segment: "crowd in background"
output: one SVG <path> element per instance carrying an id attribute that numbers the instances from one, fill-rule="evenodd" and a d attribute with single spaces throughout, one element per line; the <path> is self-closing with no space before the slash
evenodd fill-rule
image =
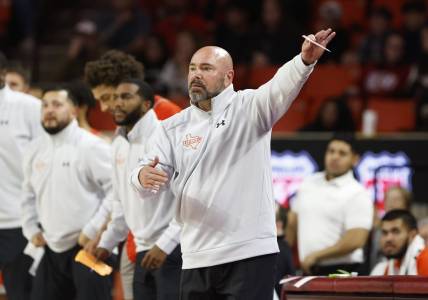
<path id="1" fill-rule="evenodd" d="M 303 34 L 331 26 L 338 34 L 330 46 L 333 51 L 322 58 L 319 64 L 334 64 L 354 69 L 356 74 L 355 82 L 347 88 L 344 94 L 326 100 L 319 110 L 318 116 L 302 127 L 304 131 L 358 130 L 360 125 L 358 120 L 349 119 L 350 109 L 344 98 L 357 96 L 363 101 L 369 97 L 382 97 L 399 101 L 416 101 L 415 130 L 428 130 L 428 97 L 427 69 L 428 47 L 427 4 L 425 0 L 387 1 L 375 1 L 309 0 L 301 1 L 261 0 L 241 1 L 237 0 L 159 1 L 118 0 L 104 1 L 78 1 L 69 7 L 47 0 L 31 1 L 3 1 L 0 10 L 0 29 L 1 49 L 11 58 L 22 62 L 33 76 L 32 84 L 49 81 L 73 80 L 81 76 L 85 63 L 96 58 L 107 49 L 118 49 L 133 55 L 145 65 L 146 79 L 159 93 L 179 102 L 187 98 L 186 83 L 187 66 L 191 55 L 200 46 L 214 44 L 227 49 L 234 59 L 237 70 L 235 85 L 239 88 L 248 88 L 248 70 L 276 66 L 292 58 L 299 50 Z M 59 61 L 50 61 L 39 57 L 44 45 L 55 42 L 63 46 Z M 40 69 L 48 63 L 55 66 L 49 74 L 40 74 Z"/>

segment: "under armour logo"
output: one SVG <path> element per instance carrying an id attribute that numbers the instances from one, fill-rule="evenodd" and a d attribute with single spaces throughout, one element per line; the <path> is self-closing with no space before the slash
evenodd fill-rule
<path id="1" fill-rule="evenodd" d="M 222 120 L 221 123 L 217 123 L 216 126 L 216 128 L 220 128 L 218 127 L 226 125 L 225 122 L 225 120 Z"/>
<path id="2" fill-rule="evenodd" d="M 70 162 L 66 161 L 67 162 L 62 162 L 62 166 L 65 167 L 69 167 L 70 166 Z"/>
<path id="3" fill-rule="evenodd" d="M 0 120 L 0 126 L 4 126 L 9 124 L 9 120 Z"/>

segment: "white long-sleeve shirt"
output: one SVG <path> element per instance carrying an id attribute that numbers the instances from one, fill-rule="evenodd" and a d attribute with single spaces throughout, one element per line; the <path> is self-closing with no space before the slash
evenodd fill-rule
<path id="1" fill-rule="evenodd" d="M 63 252 L 70 249 L 76 245 L 79 234 L 94 216 L 104 200 L 111 191 L 111 147 L 102 139 L 80 128 L 74 119 L 67 127 L 57 134 L 43 136 L 32 143 L 25 154 L 24 163 L 23 206 L 23 231 L 26 238 L 30 240 L 35 234 L 42 231 L 49 247 L 56 252 Z M 95 232 L 83 232 L 91 238 L 95 238 Z M 42 229 L 37 226 L 39 222 Z"/>
<path id="2" fill-rule="evenodd" d="M 0 229 L 16 228 L 21 227 L 21 189 L 23 177 L 22 166 L 23 152 L 30 142 L 36 137 L 44 133 L 40 123 L 41 107 L 40 100 L 28 95 L 10 90 L 11 89 L 6 86 L 0 90 L 0 170 L 1 174 L 0 187 Z"/>
<path id="3" fill-rule="evenodd" d="M 177 220 L 182 223 L 181 247 L 183 254 L 183 269 L 206 267 L 278 252 L 275 223 L 275 211 L 272 188 L 270 156 L 271 127 L 287 110 L 312 71 L 313 66 L 306 66 L 299 55 L 279 69 L 275 76 L 268 82 L 255 90 L 234 91 L 232 84 L 211 100 L 211 112 L 206 112 L 193 105 L 161 123 L 162 127 L 157 131 L 151 150 L 142 163 L 146 165 L 157 155 L 160 160 L 159 167 L 170 174 L 170 183 L 178 201 Z M 138 174 L 142 165 L 132 172 L 131 181 L 141 193 L 151 193 L 142 187 L 138 179 Z"/>
<path id="4" fill-rule="evenodd" d="M 128 141 L 124 136 L 118 135 L 113 142 L 113 157 L 114 161 L 113 180 L 113 205 L 112 218 L 106 230 L 102 235 L 99 246 L 111 251 L 120 241 L 126 238 L 129 228 L 134 236 L 137 252 L 143 251 L 152 248 L 155 244 L 161 249 L 168 254 L 172 252 L 179 242 L 181 228 L 173 218 L 176 207 L 176 201 L 170 189 L 165 189 L 161 193 L 148 195 L 149 199 L 142 200 L 138 194 L 129 183 L 129 174 L 137 165 L 143 154 L 147 152 L 150 146 L 149 140 L 155 130 L 160 126 L 160 122 L 157 118 L 153 110 L 149 110 L 128 134 Z"/>

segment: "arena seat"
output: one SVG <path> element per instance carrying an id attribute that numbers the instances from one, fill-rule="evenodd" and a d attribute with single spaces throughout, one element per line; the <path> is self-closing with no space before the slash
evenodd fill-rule
<path id="1" fill-rule="evenodd" d="M 298 130 L 305 125 L 307 121 L 306 117 L 308 104 L 306 99 L 298 97 L 290 107 L 283 117 L 274 125 L 273 130 L 275 132 L 293 132 Z"/>
<path id="2" fill-rule="evenodd" d="M 377 131 L 382 132 L 407 131 L 415 129 L 415 108 L 416 102 L 412 99 L 381 98 L 369 98 L 367 108 L 373 110 L 377 113 L 378 117 L 377 127 Z"/>

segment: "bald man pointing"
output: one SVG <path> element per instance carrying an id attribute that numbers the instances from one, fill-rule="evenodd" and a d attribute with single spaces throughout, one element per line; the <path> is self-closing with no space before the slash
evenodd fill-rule
<path id="1" fill-rule="evenodd" d="M 276 237 L 274 201 L 272 195 L 272 185 L 270 155 L 271 128 L 283 115 L 296 97 L 324 50 L 305 40 L 300 54 L 280 68 L 274 77 L 267 83 L 255 90 L 234 91 L 232 83 L 234 75 L 232 59 L 226 51 L 218 47 L 205 47 L 194 53 L 189 66 L 188 83 L 191 106 L 180 113 L 164 121 L 152 142 L 151 149 L 131 176 L 132 183 L 142 194 L 156 192 L 170 185 L 178 201 L 176 218 L 183 225 L 181 240 L 183 260 L 180 299 L 249 299 L 260 300 L 273 298 L 276 255 L 278 248 Z M 333 37 L 335 33 L 329 28 L 309 37 L 325 47 Z"/>

